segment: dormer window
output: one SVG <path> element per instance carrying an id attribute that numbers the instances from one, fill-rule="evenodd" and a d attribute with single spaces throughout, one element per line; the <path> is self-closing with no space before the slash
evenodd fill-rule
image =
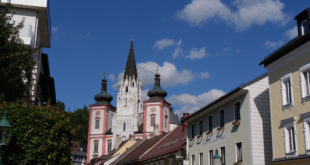
<path id="1" fill-rule="evenodd" d="M 309 30 L 309 25 L 307 19 L 306 19 L 302 21 L 301 24 L 301 33 L 302 35 L 306 34 Z"/>

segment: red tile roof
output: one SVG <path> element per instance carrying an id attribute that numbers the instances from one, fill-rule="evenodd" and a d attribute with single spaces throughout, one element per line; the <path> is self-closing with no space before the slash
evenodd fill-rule
<path id="1" fill-rule="evenodd" d="M 147 153 L 140 158 L 141 161 L 147 160 L 153 158 L 163 155 L 167 154 L 168 153 L 175 152 L 179 150 L 184 149 L 186 145 L 186 139 L 187 131 L 185 128 L 184 131 L 181 125 L 174 130 L 168 134 L 153 148 Z"/>
<path id="2" fill-rule="evenodd" d="M 162 134 L 162 135 L 157 136 L 150 139 L 145 140 L 138 146 L 133 150 L 125 157 L 121 160 L 120 161 L 118 164 L 122 165 L 129 164 L 139 164 L 139 157 L 145 153 L 147 151 L 155 144 L 164 137 L 165 137 L 166 134 Z"/>

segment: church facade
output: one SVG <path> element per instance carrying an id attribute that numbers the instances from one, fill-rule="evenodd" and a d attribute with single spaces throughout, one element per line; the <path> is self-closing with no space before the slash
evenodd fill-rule
<path id="1" fill-rule="evenodd" d="M 96 102 L 89 106 L 90 111 L 89 116 L 89 129 L 88 138 L 87 163 L 89 163 L 91 159 L 99 157 L 103 155 L 108 155 L 120 146 L 124 142 L 131 138 L 140 139 L 144 139 L 164 133 L 166 133 L 175 128 L 179 125 L 178 117 L 174 114 L 170 103 L 165 100 L 167 92 L 160 87 L 160 75 L 156 72 L 155 77 L 154 88 L 148 91 L 149 100 L 142 101 L 142 90 L 141 81 L 139 78 L 136 65 L 132 40 L 131 43 L 126 66 L 123 76 L 119 82 L 119 91 L 117 96 L 116 107 L 114 107 L 110 102 L 114 99 L 107 91 L 107 81 L 104 77 L 102 81 L 102 90 L 94 98 Z"/>

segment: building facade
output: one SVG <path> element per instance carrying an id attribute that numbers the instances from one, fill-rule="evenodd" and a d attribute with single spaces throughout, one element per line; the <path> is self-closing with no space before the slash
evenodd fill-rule
<path id="1" fill-rule="evenodd" d="M 297 21 L 298 31 L 298 36 L 264 59 L 260 64 L 262 64 L 268 69 L 269 75 L 270 96 L 272 129 L 273 159 L 274 164 L 292 164 L 297 165 L 306 164 L 310 164 L 310 115 L 310 44 L 310 9 L 306 9 L 295 17 Z"/>
<path id="2" fill-rule="evenodd" d="M 213 157 L 216 151 L 218 151 L 223 165 L 243 165 L 254 165 L 271 164 L 271 135 L 269 109 L 268 84 L 268 78 L 265 74 L 247 83 L 242 85 L 197 111 L 181 122 L 188 122 L 187 147 L 187 154 L 191 165 L 212 165 Z"/>
<path id="3" fill-rule="evenodd" d="M 17 24 L 23 21 L 24 26 L 20 31 L 19 35 L 22 41 L 29 49 L 34 50 L 32 56 L 35 63 L 33 67 L 31 80 L 30 99 L 30 104 L 43 105 L 47 104 L 48 100 L 52 105 L 56 105 L 56 100 L 54 80 L 50 75 L 48 56 L 47 54 L 43 53 L 42 48 L 50 48 L 50 40 L 51 36 L 49 2 L 48 0 L 0 0 L 0 5 L 10 3 L 12 7 L 12 19 Z"/>

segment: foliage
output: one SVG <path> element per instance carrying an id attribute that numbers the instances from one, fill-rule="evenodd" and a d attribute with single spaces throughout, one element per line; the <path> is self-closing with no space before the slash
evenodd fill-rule
<path id="1" fill-rule="evenodd" d="M 83 106 L 85 107 L 77 109 L 73 112 L 69 112 L 70 118 L 70 124 L 73 130 L 73 140 L 76 140 L 80 142 L 80 144 L 85 145 L 87 144 L 88 131 L 89 113 L 87 106 Z"/>
<path id="2" fill-rule="evenodd" d="M 23 44 L 21 39 L 19 37 L 19 32 L 23 25 L 23 21 L 15 25 L 15 23 L 12 19 L 12 15 L 9 14 L 10 8 L 9 4 L 4 6 L 0 6 L 0 76 L 0 100 L 13 101 L 19 100 L 29 93 L 30 81 L 32 68 L 34 64 L 31 51 L 27 46 Z M 28 81 L 25 84 L 24 80 Z"/>
<path id="3" fill-rule="evenodd" d="M 12 125 L 10 142 L 2 151 L 4 164 L 66 164 L 70 164 L 71 160 L 70 158 L 71 154 L 70 149 L 72 136 L 71 132 L 71 128 L 69 124 L 69 116 L 65 111 L 61 110 L 54 106 L 49 106 L 39 107 L 33 106 L 29 108 L 25 102 L 26 105 L 19 105 L 13 104 L 7 105 L 1 104 L 0 108 L 2 112 L 5 107 L 8 112 L 8 120 Z"/>

